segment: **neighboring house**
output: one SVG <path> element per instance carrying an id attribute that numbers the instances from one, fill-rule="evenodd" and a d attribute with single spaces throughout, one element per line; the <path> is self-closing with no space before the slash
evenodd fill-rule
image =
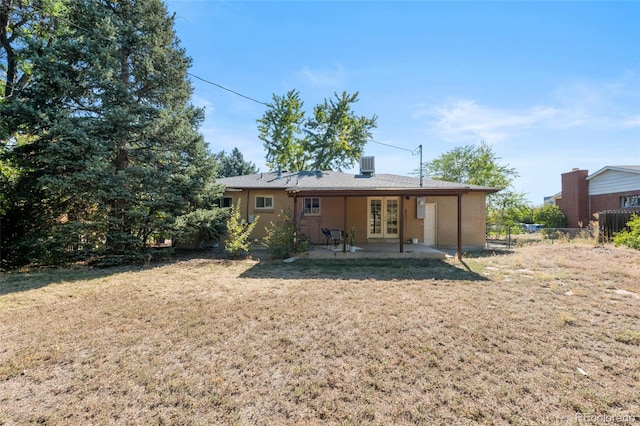
<path id="1" fill-rule="evenodd" d="M 559 200 L 563 199 L 562 198 L 562 194 L 560 191 L 552 196 L 544 197 L 544 204 L 555 205 L 559 205 L 558 199 Z"/>
<path id="2" fill-rule="evenodd" d="M 418 178 L 387 174 L 375 174 L 372 169 L 363 169 L 361 161 L 361 173 L 357 175 L 327 171 L 271 172 L 219 179 L 218 183 L 225 185 L 223 204 L 237 203 L 240 198 L 242 217 L 250 222 L 260 215 L 259 223 L 254 230 L 253 238 L 263 238 L 266 234 L 265 228 L 275 221 L 282 210 L 289 209 L 293 214 L 299 238 L 305 236 L 313 243 L 322 243 L 325 239 L 322 228 L 337 229 L 349 233 L 353 226 L 356 230 L 356 243 L 379 242 L 398 242 L 401 253 L 404 243 L 416 238 L 420 243 L 441 248 L 458 248 L 459 255 L 462 249 L 476 249 L 485 247 L 486 215 L 485 203 L 486 195 L 499 189 L 432 180 L 424 180 L 422 187 Z"/>
<path id="3" fill-rule="evenodd" d="M 562 191 L 554 196 L 555 202 L 563 211 L 567 217 L 569 227 L 587 226 L 594 218 L 594 214 L 599 212 L 613 210 L 640 209 L 640 166 L 606 166 L 590 175 L 587 170 L 574 169 L 570 172 L 562 174 Z"/>

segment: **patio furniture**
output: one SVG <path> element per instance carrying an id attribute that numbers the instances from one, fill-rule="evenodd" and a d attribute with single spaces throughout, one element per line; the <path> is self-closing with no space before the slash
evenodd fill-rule
<path id="1" fill-rule="evenodd" d="M 344 234 L 342 230 L 335 229 L 331 229 L 333 230 L 330 230 L 331 239 L 333 240 L 334 246 L 336 246 L 342 242 L 344 237 Z"/>
<path id="2" fill-rule="evenodd" d="M 331 232 L 332 231 L 327 228 L 321 228 L 324 238 L 324 245 L 328 246 L 330 241 L 332 240 L 332 236 Z"/>

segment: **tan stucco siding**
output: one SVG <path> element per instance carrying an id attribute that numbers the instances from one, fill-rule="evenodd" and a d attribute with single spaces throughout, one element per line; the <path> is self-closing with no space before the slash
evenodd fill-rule
<path id="1" fill-rule="evenodd" d="M 404 238 L 405 242 L 409 241 L 413 238 L 418 238 L 418 242 L 423 242 L 424 230 L 424 224 L 423 219 L 417 217 L 417 197 L 411 197 L 408 201 L 405 197 L 404 204 L 405 215 L 402 217 L 405 221 L 405 227 Z"/>
<path id="2" fill-rule="evenodd" d="M 471 193 L 463 196 L 462 200 L 463 222 L 462 220 L 463 247 L 469 247 L 484 248 L 486 244 L 486 194 L 482 193 Z"/>
<path id="3" fill-rule="evenodd" d="M 486 196 L 484 193 L 470 193 L 462 196 L 462 246 L 469 248 L 484 248 L 486 239 L 486 212 L 485 208 Z M 457 244 L 457 197 L 452 196 L 450 197 L 426 197 L 426 203 L 435 203 L 437 206 L 437 247 L 455 247 Z"/>
<path id="4" fill-rule="evenodd" d="M 325 240 L 320 228 L 335 229 L 343 230 L 346 234 L 350 234 L 352 225 L 356 230 L 356 240 L 361 242 L 366 240 L 366 215 L 367 213 L 366 198 L 362 197 L 354 197 L 346 199 L 347 207 L 347 215 L 345 224 L 345 201 L 344 197 L 320 197 L 320 215 L 301 215 L 300 226 L 300 234 L 309 237 L 312 243 L 321 243 Z M 303 212 L 303 197 L 298 200 L 298 211 Z"/>
<path id="5" fill-rule="evenodd" d="M 223 197 L 231 197 L 235 206 L 241 198 L 241 217 L 246 220 L 258 218 L 258 222 L 252 234 L 252 238 L 262 238 L 266 236 L 265 227 L 269 227 L 271 222 L 276 222 L 281 211 L 288 209 L 293 210 L 293 202 L 283 190 L 273 190 L 251 189 L 252 190 L 232 191 L 226 191 Z M 256 208 L 256 197 L 273 197 L 273 208 Z"/>
<path id="6" fill-rule="evenodd" d="M 368 212 L 368 198 L 364 196 L 347 198 L 347 217 L 345 225 L 344 212 L 344 197 L 320 197 L 320 215 L 303 215 L 303 198 L 298 198 L 299 236 L 305 235 L 314 243 L 321 243 L 324 238 L 320 228 L 340 229 L 349 234 L 352 226 L 356 227 L 356 242 L 367 242 Z M 260 216 L 251 238 L 263 238 L 266 234 L 265 227 L 269 227 L 271 222 L 276 222 L 281 211 L 287 209 L 294 211 L 293 198 L 287 196 L 284 190 L 263 190 L 254 189 L 239 191 L 226 191 L 224 197 L 232 197 L 234 205 L 241 199 L 241 213 L 243 219 Z M 462 226 L 463 246 L 467 248 L 480 248 L 485 246 L 485 193 L 470 193 L 462 196 L 462 209 L 463 215 Z M 436 234 L 436 246 L 441 247 L 455 247 L 457 243 L 457 196 L 443 196 L 441 197 L 426 197 L 424 202 L 436 204 L 437 225 Z M 402 200 L 404 208 L 402 215 L 404 226 L 404 238 L 406 242 L 413 238 L 418 238 L 422 243 L 424 234 L 424 223 L 422 219 L 417 218 L 417 198 L 413 196 Z M 273 209 L 256 209 L 256 197 L 273 196 Z"/>
<path id="7" fill-rule="evenodd" d="M 320 197 L 320 215 L 303 215 L 303 206 L 304 198 L 297 199 L 298 205 L 298 209 L 301 218 L 299 222 L 300 226 L 300 236 L 305 236 L 309 238 L 312 243 L 321 243 L 325 239 L 320 228 L 337 229 L 343 229 L 343 224 L 344 210 L 342 197 Z M 293 206 L 293 198 L 291 202 Z"/>
<path id="8" fill-rule="evenodd" d="M 322 243 L 324 239 L 321 228 L 340 229 L 348 233 L 352 225 L 358 230 L 362 229 L 364 233 L 357 231 L 356 235 L 366 235 L 365 229 L 366 223 L 366 198 L 351 198 L 347 200 L 348 213 L 346 230 L 344 224 L 344 197 L 320 197 L 320 215 L 303 215 L 303 198 L 298 198 L 299 235 L 308 237 L 312 243 Z M 270 227 L 271 222 L 275 223 L 282 211 L 288 209 L 293 213 L 294 209 L 294 200 L 282 190 L 254 190 L 230 191 L 225 192 L 224 197 L 231 197 L 235 205 L 241 198 L 241 217 L 247 221 L 250 217 L 259 217 L 258 222 L 252 234 L 252 238 L 264 238 L 266 234 L 265 227 Z M 256 209 L 255 204 L 255 198 L 262 196 L 274 196 L 274 209 Z"/>

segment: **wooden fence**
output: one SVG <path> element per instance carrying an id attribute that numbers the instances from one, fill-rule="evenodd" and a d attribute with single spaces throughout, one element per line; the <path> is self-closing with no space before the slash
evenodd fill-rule
<path id="1" fill-rule="evenodd" d="M 610 242 L 612 239 L 615 233 L 625 230 L 627 227 L 626 225 L 634 214 L 636 215 L 640 215 L 640 209 L 626 209 L 624 210 L 612 210 L 602 211 L 598 213 L 599 231 L 599 237 L 601 242 Z"/>

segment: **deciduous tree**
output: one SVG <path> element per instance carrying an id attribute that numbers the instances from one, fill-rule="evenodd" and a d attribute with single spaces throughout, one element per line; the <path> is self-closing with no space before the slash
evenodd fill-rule
<path id="1" fill-rule="evenodd" d="M 560 207 L 555 205 L 546 204 L 533 210 L 533 219 L 535 223 L 541 224 L 548 228 L 565 228 L 567 225 L 567 219 Z"/>
<path id="2" fill-rule="evenodd" d="M 356 115 L 352 108 L 358 100 L 358 93 L 350 94 L 344 92 L 340 95 L 334 94 L 335 99 L 328 99 L 313 108 L 313 116 L 305 120 L 302 102 L 297 91 L 293 90 L 281 97 L 274 95 L 271 103 L 262 118 L 258 120 L 259 138 L 264 142 L 267 164 L 272 170 L 279 167 L 289 170 L 339 170 L 353 166 L 363 154 L 365 144 L 371 137 L 371 129 L 376 127 L 377 116 L 369 118 Z"/>
<path id="3" fill-rule="evenodd" d="M 272 170 L 279 167 L 289 170 L 305 170 L 310 159 L 309 153 L 305 153 L 302 143 L 302 127 L 304 119 L 303 103 L 299 96 L 299 92 L 293 90 L 282 96 L 273 95 L 273 103 L 268 104 L 268 108 L 258 122 L 259 138 L 263 141 L 266 154 L 266 164 Z"/>
<path id="4" fill-rule="evenodd" d="M 479 145 L 469 145 L 462 147 L 457 147 L 435 159 L 424 164 L 426 174 L 434 179 L 502 189 L 497 193 L 487 195 L 487 218 L 490 224 L 510 225 L 514 224 L 517 218 L 522 216 L 523 212 L 528 209 L 524 194 L 515 191 L 511 188 L 513 180 L 519 175 L 515 169 L 499 162 L 500 158 L 496 156 L 492 149 L 486 142 L 482 141 Z"/>

